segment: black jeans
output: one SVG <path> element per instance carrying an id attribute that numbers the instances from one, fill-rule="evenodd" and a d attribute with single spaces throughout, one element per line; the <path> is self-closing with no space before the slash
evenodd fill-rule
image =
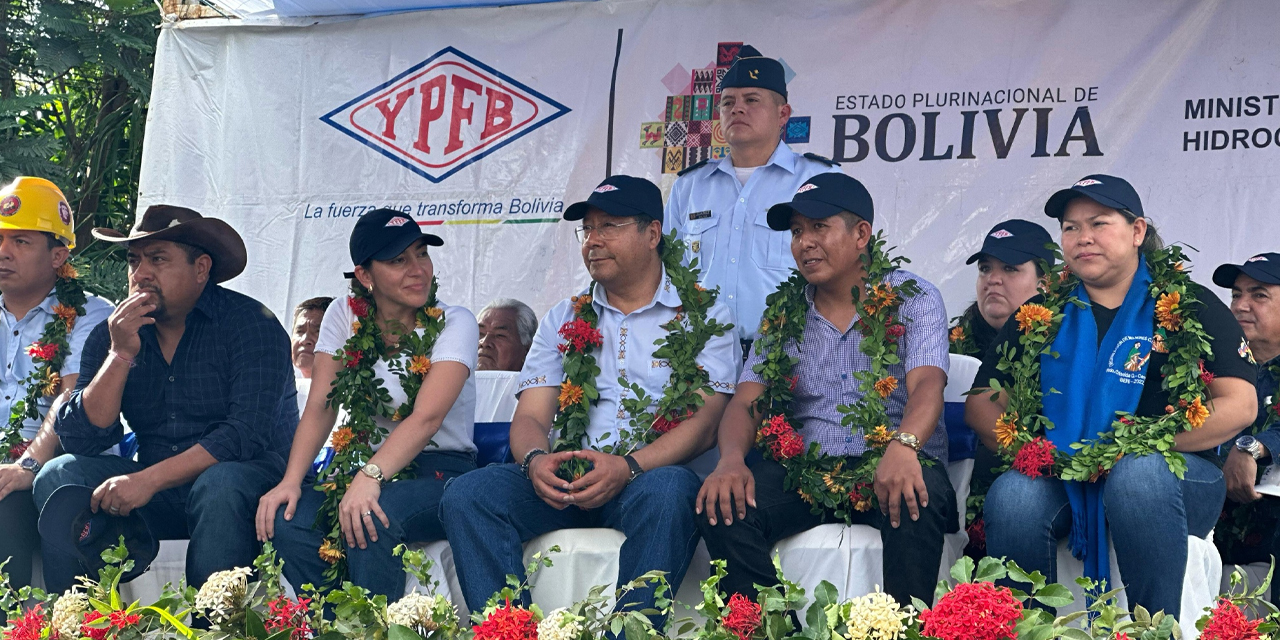
<path id="1" fill-rule="evenodd" d="M 13 492 L 0 501 L 0 523 L 3 523 L 4 534 L 0 536 L 0 561 L 9 559 L 3 570 L 8 573 L 12 585 L 15 589 L 30 585 L 33 556 L 39 548 L 40 541 L 37 529 L 38 513 L 35 507 L 31 491 L 23 491 Z"/>
<path id="2" fill-rule="evenodd" d="M 716 525 L 710 525 L 705 514 L 697 519 L 711 557 L 727 561 L 727 574 L 721 584 L 725 592 L 742 594 L 754 600 L 758 592 L 753 584 L 771 585 L 777 582 L 771 558 L 772 546 L 780 540 L 825 523 L 840 522 L 831 512 L 813 513 L 810 506 L 793 490 L 784 490 L 785 469 L 776 462 L 764 459 L 754 453 L 746 460 L 755 477 L 756 508 L 748 506 L 745 519 L 736 519 L 726 527 L 724 517 L 718 517 Z M 884 548 L 884 591 L 901 603 L 909 603 L 912 596 L 932 603 L 946 533 L 959 530 L 955 495 L 943 464 L 923 466 L 923 476 L 929 497 L 929 506 L 920 510 L 920 519 L 912 522 L 904 507 L 899 527 L 895 529 L 878 510 L 853 515 L 853 524 L 868 524 L 880 530 Z M 849 466 L 856 463 L 857 457 L 850 457 Z M 861 594 L 840 594 L 845 598 Z"/>

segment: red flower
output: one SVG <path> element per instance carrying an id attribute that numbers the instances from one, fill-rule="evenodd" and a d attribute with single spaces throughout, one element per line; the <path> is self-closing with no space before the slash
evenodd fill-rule
<path id="1" fill-rule="evenodd" d="M 1127 633 L 1123 632 L 1118 632 L 1115 636 L 1114 640 L 1131 640 Z"/>
<path id="2" fill-rule="evenodd" d="M 1199 635 L 1202 640 L 1257 640 L 1261 637 L 1257 629 L 1262 620 L 1249 621 L 1241 610 L 1226 598 L 1221 598 L 1213 611 L 1211 611 L 1209 620 Z"/>
<path id="3" fill-rule="evenodd" d="M 267 631 L 272 634 L 286 630 L 291 630 L 290 640 L 305 640 L 311 636 L 313 631 L 309 625 L 309 621 L 307 617 L 310 598 L 300 598 L 296 603 L 283 595 L 268 603 L 268 618 L 263 622 Z"/>
<path id="4" fill-rule="evenodd" d="M 891 324 L 886 327 L 886 334 L 892 341 L 896 341 L 896 339 L 902 337 L 905 333 L 905 327 L 900 324 Z"/>
<path id="5" fill-rule="evenodd" d="M 32 442 L 29 440 L 25 440 L 12 446 L 9 450 L 8 455 L 8 459 L 15 460 L 19 459 L 29 447 Z"/>
<path id="6" fill-rule="evenodd" d="M 789 391 L 794 391 L 798 382 L 798 374 L 788 377 L 783 378 L 788 381 L 789 385 Z"/>
<path id="7" fill-rule="evenodd" d="M 1199 376 L 1206 385 L 1212 383 L 1215 378 L 1215 374 L 1205 369 L 1204 360 L 1202 359 L 1198 361 L 1199 372 Z"/>
<path id="8" fill-rule="evenodd" d="M 981 518 L 977 518 L 965 528 L 969 540 L 966 550 L 976 554 L 986 555 L 985 521 Z"/>
<path id="9" fill-rule="evenodd" d="M 435 476 L 437 480 L 444 480 L 444 475 L 442 471 L 435 471 Z"/>
<path id="10" fill-rule="evenodd" d="M 652 427 L 658 434 L 664 434 L 672 430 L 677 427 L 693 415 L 691 411 L 686 411 L 683 415 L 674 419 L 669 419 L 664 416 L 659 416 L 654 422 Z"/>
<path id="11" fill-rule="evenodd" d="M 761 606 L 755 602 L 748 599 L 741 594 L 733 594 L 728 603 L 729 613 L 722 617 L 721 623 L 724 628 L 738 636 L 739 640 L 746 640 L 756 632 L 761 626 Z"/>
<path id="12" fill-rule="evenodd" d="M 22 618 L 12 621 L 12 627 L 4 633 L 5 640 L 40 640 L 41 634 L 44 624 L 44 617 L 41 603 L 37 605 L 25 613 Z"/>
<path id="13" fill-rule="evenodd" d="M 580 352 L 584 351 L 589 347 L 599 347 L 602 343 L 602 335 L 600 331 L 581 318 L 575 318 L 561 326 L 558 332 L 561 337 L 567 341 L 567 345 L 561 345 L 562 354 L 568 349 Z"/>
<path id="14" fill-rule="evenodd" d="M 804 440 L 786 420 L 784 416 L 778 415 L 772 417 L 760 431 L 760 437 L 765 438 L 772 454 L 775 459 L 784 460 L 800 455 L 804 449 Z"/>
<path id="15" fill-rule="evenodd" d="M 1012 464 L 1012 468 L 1031 478 L 1036 478 L 1049 473 L 1054 463 L 1054 456 L 1055 448 L 1053 443 L 1042 437 L 1038 437 L 1019 448 Z"/>
<path id="16" fill-rule="evenodd" d="M 348 305 L 354 315 L 359 318 L 363 318 L 367 316 L 370 310 L 370 306 L 367 300 L 362 297 L 349 296 L 347 299 Z"/>
<path id="17" fill-rule="evenodd" d="M 26 351 L 27 355 L 34 359 L 48 362 L 53 360 L 57 354 L 58 350 L 58 345 L 53 343 L 44 343 L 36 342 L 29 346 Z"/>
<path id="18" fill-rule="evenodd" d="M 90 611 L 85 614 L 80 630 L 82 635 L 93 640 L 104 640 L 109 630 L 108 627 L 97 628 L 88 624 L 105 617 L 104 614 L 97 611 Z"/>
<path id="19" fill-rule="evenodd" d="M 108 615 L 110 621 L 109 626 L 121 630 L 135 625 L 140 622 L 141 618 L 139 614 L 130 614 L 122 610 L 117 610 Z"/>
<path id="20" fill-rule="evenodd" d="M 537 621 L 529 610 L 519 607 L 513 607 L 508 600 L 504 606 L 498 608 L 492 613 L 479 625 L 472 627 L 475 633 L 474 640 L 537 640 Z"/>
<path id="21" fill-rule="evenodd" d="M 924 623 L 921 634 L 941 640 L 995 640 L 1016 639 L 1015 626 L 1022 618 L 1022 603 L 1015 599 L 1008 588 L 996 586 L 988 582 L 958 584 L 953 590 L 940 598 L 934 608 L 921 612 L 919 618 Z"/>
<path id="22" fill-rule="evenodd" d="M 359 366 L 363 356 L 363 352 L 358 350 L 346 349 L 343 351 L 348 359 L 344 366 L 349 369 L 354 369 Z"/>

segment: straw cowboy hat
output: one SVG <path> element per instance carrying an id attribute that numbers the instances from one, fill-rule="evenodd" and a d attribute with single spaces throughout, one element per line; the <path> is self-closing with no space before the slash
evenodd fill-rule
<path id="1" fill-rule="evenodd" d="M 210 275 L 215 283 L 224 282 L 237 276 L 244 270 L 247 262 L 247 250 L 241 237 L 230 225 L 220 219 L 206 218 L 191 209 L 169 205 L 155 205 L 148 208 L 127 236 L 111 228 L 93 228 L 92 235 L 97 239 L 113 243 L 126 243 L 143 240 L 164 240 L 196 246 L 208 253 L 213 259 L 213 265 Z"/>

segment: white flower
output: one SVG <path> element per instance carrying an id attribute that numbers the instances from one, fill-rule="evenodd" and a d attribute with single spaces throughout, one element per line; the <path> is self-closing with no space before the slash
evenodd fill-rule
<path id="1" fill-rule="evenodd" d="M 914 612 L 911 606 L 901 607 L 891 595 L 878 591 L 874 592 L 828 608 L 827 612 L 828 618 L 834 628 L 841 617 L 848 631 L 843 635 L 850 640 L 898 640 L 905 637 L 906 623 L 912 619 Z"/>
<path id="2" fill-rule="evenodd" d="M 87 594 L 67 590 L 54 604 L 52 611 L 51 626 L 61 640 L 73 640 L 81 637 L 80 629 L 84 616 L 90 609 L 90 603 Z"/>
<path id="3" fill-rule="evenodd" d="M 195 605 L 213 624 L 220 624 L 235 618 L 243 608 L 248 586 L 248 579 L 252 573 L 252 568 L 239 567 L 229 570 L 216 572 L 209 577 L 196 596 Z"/>
<path id="4" fill-rule="evenodd" d="M 582 619 L 578 616 L 571 614 L 564 607 L 552 611 L 542 620 L 537 625 L 537 636 L 539 640 L 576 640 L 583 630 Z"/>
<path id="5" fill-rule="evenodd" d="M 397 624 L 407 627 L 424 636 L 457 618 L 456 608 L 441 595 L 427 595 L 415 592 L 406 595 L 400 600 L 387 607 L 387 621 L 391 624 Z"/>

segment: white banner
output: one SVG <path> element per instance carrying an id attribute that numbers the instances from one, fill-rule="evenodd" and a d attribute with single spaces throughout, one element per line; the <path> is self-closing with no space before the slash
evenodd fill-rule
<path id="1" fill-rule="evenodd" d="M 613 119 L 612 172 L 649 177 L 669 189 L 675 168 L 725 153 L 715 117 L 715 77 L 735 43 L 749 43 L 786 64 L 794 116 L 785 133 L 795 150 L 833 157 L 871 190 L 877 221 L 920 274 L 940 286 L 953 316 L 973 299 L 974 268 L 963 265 L 994 223 L 1021 216 L 1058 231 L 1041 209 L 1051 192 L 1093 172 L 1129 178 L 1165 238 L 1197 247 L 1195 279 L 1206 284 L 1215 265 L 1280 248 L 1280 73 L 1280 42 L 1274 34 L 1280 11 L 1273 0 L 1055 1 L 639 0 L 436 11 L 278 27 L 244 26 L 231 21 L 190 21 L 161 31 L 143 164 L 140 202 L 180 204 L 229 221 L 249 244 L 249 269 L 230 285 L 256 296 L 282 316 L 305 297 L 342 292 L 349 231 L 361 212 L 379 206 L 399 207 L 447 242 L 434 256 L 445 300 L 477 309 L 493 297 L 517 297 L 541 313 L 587 280 L 570 224 L 558 222 L 564 206 L 581 199 L 605 176 L 613 67 L 621 29 Z"/>

